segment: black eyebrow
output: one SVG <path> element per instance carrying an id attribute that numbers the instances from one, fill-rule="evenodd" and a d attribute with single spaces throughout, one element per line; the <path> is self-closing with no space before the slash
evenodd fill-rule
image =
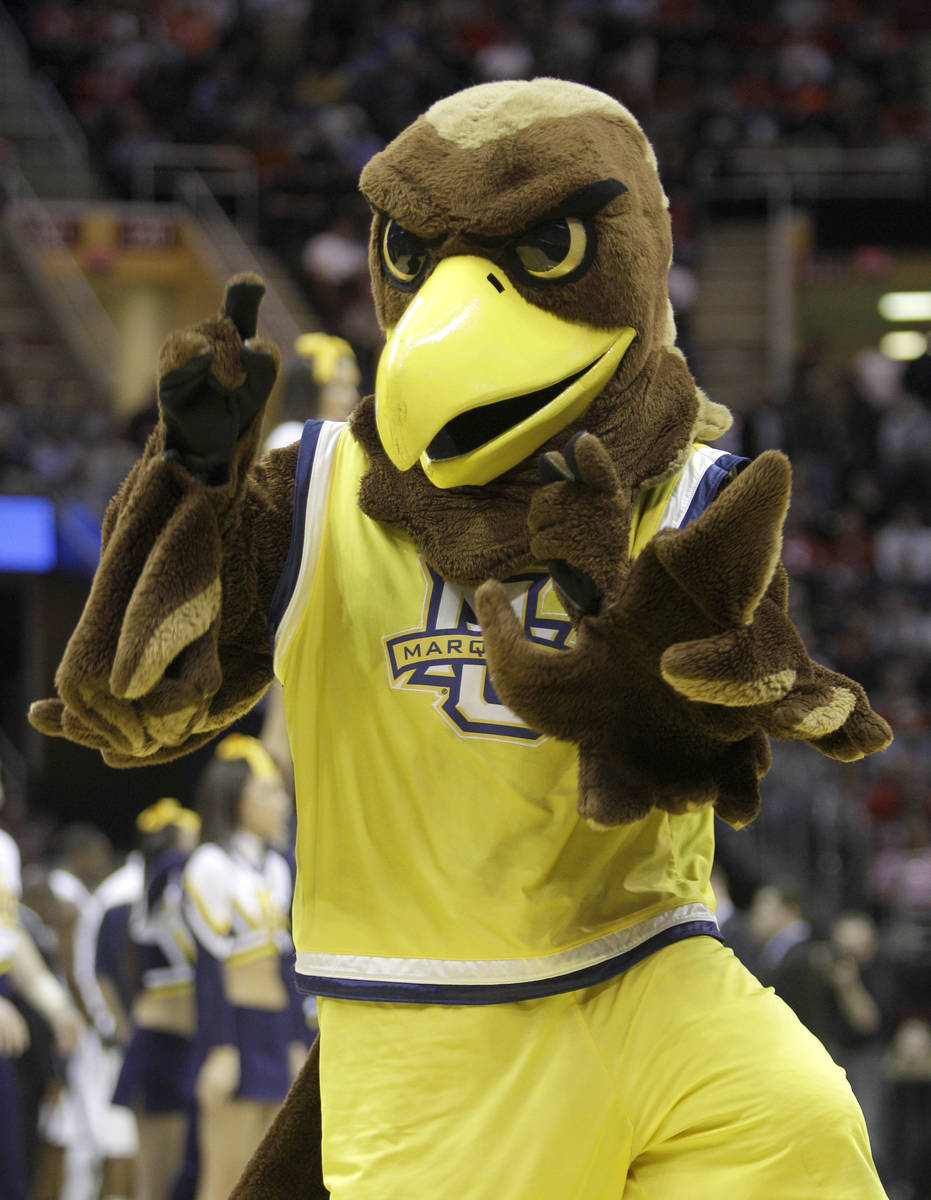
<path id="1" fill-rule="evenodd" d="M 542 221 L 562 216 L 590 217 L 616 197 L 627 192 L 628 188 L 621 181 L 614 178 L 606 178 L 585 186 L 570 194 L 551 210 L 536 219 Z"/>
<path id="2" fill-rule="evenodd" d="M 572 216 L 582 218 L 591 217 L 618 196 L 627 192 L 628 188 L 621 181 L 614 178 L 606 178 L 587 185 L 571 193 L 558 202 L 555 206 L 535 217 L 528 228 L 532 228 L 544 222 L 559 218 Z M 464 235 L 468 240 L 480 245 L 491 247 L 501 246 L 513 241 L 515 234 L 499 236 L 484 236 L 469 232 Z"/>
<path id="3" fill-rule="evenodd" d="M 410 229 L 400 221 L 385 210 L 374 205 L 370 205 L 375 213 L 380 217 L 385 224 L 393 222 L 405 231 L 416 237 L 425 245 L 432 248 L 440 245 L 449 236 L 445 231 L 432 237 L 426 237 Z"/>

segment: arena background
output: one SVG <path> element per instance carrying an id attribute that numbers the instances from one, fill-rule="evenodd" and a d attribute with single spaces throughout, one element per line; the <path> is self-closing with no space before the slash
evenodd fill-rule
<path id="1" fill-rule="evenodd" d="M 297 337 L 319 329 L 349 341 L 368 390 L 381 341 L 370 302 L 365 249 L 368 213 L 355 184 L 364 161 L 435 99 L 470 83 L 551 73 L 603 88 L 633 109 L 654 144 L 671 206 L 676 250 L 670 285 L 683 347 L 700 384 L 737 415 L 727 447 L 750 454 L 778 445 L 792 457 L 796 479 L 785 545 L 793 615 L 815 657 L 861 680 L 897 733 L 892 749 L 864 763 L 844 767 L 804 749 L 778 745 L 758 822 L 736 837 L 721 829 L 721 853 L 739 906 L 761 882 L 789 876 L 804 890 L 817 929 L 849 907 L 873 917 L 896 990 L 891 1023 L 931 1016 L 931 733 L 929 729 L 931 541 L 931 11 L 926 0 L 790 0 L 733 4 L 712 0 L 538 0 L 529 3 L 453 0 L 327 4 L 307 0 L 9 1 L 0 11 L 0 740 L 8 798 L 5 819 L 28 860 L 42 858 L 63 822 L 93 820 L 125 849 L 135 813 L 161 794 L 187 797 L 209 749 L 164 767 L 112 772 L 92 752 L 37 736 L 24 720 L 29 701 L 50 694 L 53 671 L 85 598 L 98 550 L 100 515 L 154 421 L 154 361 L 164 334 L 212 311 L 231 272 L 255 268 L 270 283 L 262 323 L 286 356 L 269 423 L 310 414 L 317 391 Z"/>

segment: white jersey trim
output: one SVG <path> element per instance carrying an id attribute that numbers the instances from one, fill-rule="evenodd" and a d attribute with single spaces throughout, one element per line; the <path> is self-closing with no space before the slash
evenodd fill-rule
<path id="1" fill-rule="evenodd" d="M 295 968 L 298 975 L 346 980 L 379 981 L 394 983 L 459 985 L 497 985 L 552 979 L 588 968 L 629 953 L 663 932 L 680 925 L 696 921 L 716 923 L 713 911 L 702 902 L 682 905 L 626 928 L 603 936 L 590 942 L 550 955 L 527 958 L 487 960 L 454 960 L 329 954 L 297 951 Z"/>
<path id="2" fill-rule="evenodd" d="M 683 467 L 673 490 L 664 508 L 659 525 L 659 529 L 679 528 L 690 508 L 698 490 L 710 469 L 722 458 L 731 460 L 735 457 L 727 452 L 700 443 L 695 448 Z"/>
<path id="3" fill-rule="evenodd" d="M 303 542 L 299 573 L 287 607 L 279 623 L 275 640 L 273 665 L 276 676 L 281 680 L 281 662 L 294 635 L 305 607 L 310 583 L 315 570 L 323 535 L 330 488 L 338 442 L 346 427 L 346 422 L 322 422 L 318 438 L 311 470 L 305 513 Z"/>

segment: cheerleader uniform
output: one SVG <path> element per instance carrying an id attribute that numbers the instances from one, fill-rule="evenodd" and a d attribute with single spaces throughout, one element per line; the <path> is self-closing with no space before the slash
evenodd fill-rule
<path id="1" fill-rule="evenodd" d="M 288 1048 L 291 1041 L 306 1041 L 307 1033 L 297 996 L 289 980 L 293 966 L 293 951 L 288 926 L 292 891 L 291 876 L 286 860 L 248 830 L 237 829 L 226 848 L 210 843 L 201 845 L 192 855 L 184 872 L 185 914 L 197 944 L 195 985 L 197 1006 L 196 1058 L 199 1064 L 216 1045 L 234 1045 L 240 1053 L 241 1079 L 235 1098 L 278 1104 L 290 1088 Z M 245 995 L 236 981 L 237 968 L 248 965 L 265 983 L 260 994 Z"/>
<path id="2" fill-rule="evenodd" d="M 90 1019 L 90 1024 L 68 1064 L 67 1073 L 70 1102 L 58 1104 L 49 1116 L 49 1132 L 62 1144 L 80 1146 L 81 1153 L 90 1148 L 96 1161 L 133 1159 L 138 1151 L 138 1137 L 134 1116 L 113 1103 L 113 1092 L 123 1065 L 123 1048 L 115 1041 L 116 1024 L 99 984 L 104 977 L 113 984 L 128 1013 L 128 998 L 125 987 L 128 945 L 126 931 L 129 907 L 137 900 L 143 889 L 143 863 L 140 854 L 132 852 L 121 866 L 104 879 L 80 907 L 73 938 L 73 978 L 82 1007 Z M 68 881 L 77 902 L 81 893 Z"/>
<path id="3" fill-rule="evenodd" d="M 193 1093 L 194 975 L 195 947 L 182 915 L 182 877 L 187 854 L 172 848 L 157 856 L 147 869 L 144 893 L 129 912 L 128 929 L 131 956 L 135 959 L 133 1010 L 134 1027 L 114 1095 L 114 1103 L 154 1114 L 189 1111 Z M 170 996 L 177 1018 L 172 1029 L 164 1028 L 164 1019 L 149 1015 L 147 1010 Z"/>

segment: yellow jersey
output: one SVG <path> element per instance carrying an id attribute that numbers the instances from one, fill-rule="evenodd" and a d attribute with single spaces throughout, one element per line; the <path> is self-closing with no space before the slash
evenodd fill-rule
<path id="1" fill-rule="evenodd" d="M 712 810 L 674 816 L 655 810 L 634 824 L 597 832 L 577 815 L 577 748 L 529 728 L 499 701 L 488 673 L 472 592 L 443 581 L 402 531 L 367 518 L 356 501 L 367 458 L 344 424 L 313 421 L 306 425 L 298 460 L 291 550 L 272 605 L 276 674 L 281 679 L 294 766 L 298 813 L 293 931 L 299 986 L 317 995 L 421 1003 L 496 1003 L 582 988 L 611 977 L 661 946 L 684 937 L 717 933 L 709 877 L 713 854 Z M 635 552 L 658 528 L 683 525 L 709 503 L 723 479 L 742 459 L 699 445 L 678 476 L 641 499 L 631 540 Z M 545 568 L 520 573 L 504 583 L 529 638 L 558 648 L 569 643 L 573 630 Z"/>

